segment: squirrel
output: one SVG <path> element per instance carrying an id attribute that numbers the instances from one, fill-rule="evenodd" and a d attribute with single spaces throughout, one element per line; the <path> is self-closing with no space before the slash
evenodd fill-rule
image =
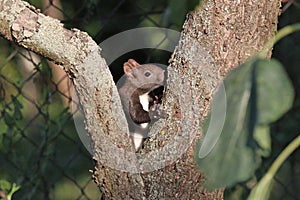
<path id="1" fill-rule="evenodd" d="M 166 71 L 154 64 L 145 64 L 141 65 L 133 59 L 129 59 L 128 61 L 124 63 L 123 68 L 125 74 L 125 78 L 123 80 L 123 84 L 118 89 L 121 100 L 126 117 L 128 123 L 131 136 L 136 152 L 139 151 L 143 144 L 144 140 L 148 137 L 148 133 L 150 125 L 152 120 L 157 119 L 156 112 L 161 102 L 164 86 L 164 72 Z"/>

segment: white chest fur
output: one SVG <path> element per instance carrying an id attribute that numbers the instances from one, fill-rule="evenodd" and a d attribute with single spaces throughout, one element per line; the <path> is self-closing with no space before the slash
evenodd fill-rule
<path id="1" fill-rule="evenodd" d="M 135 147 L 136 151 L 140 148 L 146 135 L 144 134 L 146 133 L 140 133 L 136 132 L 131 136 L 133 136 L 133 140 Z M 148 93 L 146 93 L 139 96 L 139 98 L 140 102 L 142 106 L 145 111 L 149 112 L 149 97 Z M 147 127 L 148 127 L 149 123 L 143 123 L 139 125 L 141 126 L 140 127 L 146 131 Z M 141 132 L 141 129 L 140 130 Z"/>
<path id="2" fill-rule="evenodd" d="M 149 97 L 148 93 L 146 93 L 141 95 L 140 94 L 139 99 L 141 104 L 143 108 L 143 110 L 147 111 L 148 113 L 149 111 Z"/>

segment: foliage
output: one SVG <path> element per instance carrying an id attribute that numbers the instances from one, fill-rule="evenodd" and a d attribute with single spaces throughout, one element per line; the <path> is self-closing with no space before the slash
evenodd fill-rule
<path id="1" fill-rule="evenodd" d="M 12 198 L 13 194 L 19 190 L 20 188 L 20 186 L 18 186 L 14 183 L 12 183 L 12 184 L 5 180 L 1 180 L 0 178 L 0 193 L 2 192 L 4 193 L 0 194 L 0 198 L 1 200 L 5 198 L 7 200 L 12 200 Z M 4 196 L 1 196 L 2 195 Z M 2 197 L 4 198 L 1 198 Z"/>
<path id="2" fill-rule="evenodd" d="M 289 156 L 300 146 L 300 135 L 290 143 L 282 152 L 274 162 L 270 168 L 264 176 L 251 192 L 251 193 L 248 199 L 250 200 L 263 199 L 269 199 L 271 189 L 271 185 L 274 177 L 279 168 L 287 158 Z"/>
<path id="3" fill-rule="evenodd" d="M 25 57 L 25 51 L 0 38 L 0 164 L 0 178 L 16 183 L 22 187 L 14 195 L 14 199 L 97 199 L 99 195 L 99 190 L 91 179 L 91 174 L 87 171 L 93 168 L 92 158 L 84 148 L 76 132 L 70 110 L 63 105 L 61 95 L 65 93 L 57 88 L 61 82 L 54 82 L 55 76 L 45 59 L 38 61 L 34 60 L 32 55 Z M 66 28 L 76 28 L 89 33 L 98 44 L 112 35 L 128 29 L 147 26 L 164 27 L 180 30 L 186 13 L 194 8 L 198 2 L 197 0 L 178 1 L 160 0 L 149 1 L 145 0 L 135 1 L 109 1 L 89 0 L 55 1 L 27 0 L 43 12 L 51 7 L 62 16 L 62 22 Z M 121 69 L 122 63 L 129 58 L 134 58 L 143 62 L 158 62 L 167 64 L 170 54 L 162 51 L 154 52 L 150 50 L 142 50 L 124 55 L 109 67 L 113 69 Z M 185 9 L 174 10 L 174 2 L 180 3 Z M 172 16 L 165 14 L 168 7 L 172 12 Z M 25 64 L 19 63 L 23 59 L 30 63 Z M 59 1 L 63 5 L 60 9 Z M 175 13 L 180 11 L 180 16 Z M 115 72 L 114 78 L 118 76 Z"/>
<path id="4" fill-rule="evenodd" d="M 227 101 L 225 122 L 220 136 L 216 144 L 212 150 L 207 156 L 202 158 L 199 153 L 206 139 L 200 141 L 197 146 L 196 153 L 197 162 L 208 179 L 206 187 L 211 188 L 226 187 L 225 197 L 232 199 L 238 199 L 245 198 L 245 194 L 244 187 L 248 188 L 255 183 L 254 177 L 263 165 L 262 158 L 270 156 L 271 152 L 271 141 L 272 143 L 271 131 L 276 121 L 283 117 L 286 112 L 294 106 L 294 90 L 290 80 L 280 62 L 274 59 L 268 60 L 260 58 L 265 56 L 267 51 L 263 50 L 258 57 L 253 58 L 232 71 L 224 81 Z M 277 171 L 285 159 L 296 149 L 300 146 L 300 139 L 298 135 L 290 144 L 278 157 L 273 164 L 260 181 L 251 192 L 249 199 L 268 199 L 272 188 L 273 179 Z M 284 37 L 284 36 L 300 29 L 300 23 L 287 27 L 278 32 L 272 41 L 267 43 L 265 49 L 269 49 L 273 43 Z M 220 88 L 216 94 L 212 106 L 213 107 L 221 103 L 224 96 L 217 94 L 222 92 Z M 218 119 L 210 123 L 218 122 L 221 119 Z"/>
<path id="5" fill-rule="evenodd" d="M 91 162 L 81 150 L 81 144 L 76 134 L 68 113 L 63 107 L 59 97 L 55 97 L 56 90 L 51 81 L 51 71 L 44 61 L 36 66 L 33 77 L 24 77 L 23 67 L 17 61 L 15 54 L 23 55 L 19 49 L 0 39 L 0 159 L 0 178 L 22 186 L 16 193 L 14 197 L 20 199 L 35 197 L 41 199 L 48 195 L 60 199 L 76 199 L 78 194 L 82 194 L 84 188 L 78 189 L 78 185 L 85 184 L 84 176 L 90 177 L 86 170 L 92 167 Z M 147 26 L 166 27 L 180 31 L 187 11 L 193 10 L 198 1 L 194 0 L 170 0 L 110 1 L 88 0 L 62 1 L 62 9 L 57 8 L 56 1 L 48 0 L 48 6 L 53 5 L 64 17 L 62 21 L 67 28 L 76 28 L 88 32 L 99 43 L 113 34 L 133 28 Z M 300 39 L 296 35 L 286 38 L 275 46 L 274 56 L 280 60 L 292 81 L 296 92 L 296 96 L 293 107 L 290 111 L 277 121 L 271 124 L 266 123 L 262 126 L 257 125 L 255 133 L 261 133 L 250 136 L 253 143 L 244 145 L 244 149 L 256 149 L 250 153 L 258 164 L 250 164 L 251 167 L 260 165 L 253 175 L 245 181 L 226 189 L 225 196 L 231 199 L 245 199 L 255 183 L 265 174 L 268 168 L 286 144 L 291 141 L 300 130 L 299 124 L 300 99 L 299 55 L 300 51 L 299 43 Z M 289 177 L 294 180 L 293 187 L 285 187 L 286 182 L 278 184 L 273 180 L 273 195 L 284 195 L 288 193 L 288 189 L 299 186 L 299 174 L 293 176 L 292 171 L 299 166 L 296 155 L 284 162 L 286 166 L 283 172 L 278 172 L 277 180 L 283 177 Z M 133 57 L 141 61 L 166 63 L 170 55 L 164 52 L 142 51 L 126 55 L 118 61 L 109 66 L 113 69 L 118 68 L 124 60 Z M 29 105 L 23 88 L 30 80 L 34 82 L 39 90 L 37 96 L 36 107 L 40 106 L 40 115 L 36 116 L 32 114 L 36 108 Z M 287 10 L 292 12 L 291 16 L 284 13 L 281 17 L 282 26 L 295 22 L 299 21 L 299 9 L 293 6 Z M 256 58 L 248 62 L 248 68 L 253 69 L 262 64 L 268 65 L 268 61 Z M 43 11 L 42 0 L 27 0 Z M 288 92 L 284 86 L 274 97 L 281 95 L 285 99 L 283 93 Z M 272 60 L 271 62 L 278 66 L 278 62 Z M 35 74 L 43 74 L 41 79 Z M 223 162 L 218 167 L 223 170 Z M 88 189 L 92 193 L 98 189 Z M 272 103 L 265 105 L 273 108 Z M 270 86 L 277 84 L 275 80 Z M 274 119 L 279 117 L 270 115 Z M 45 196 L 38 196 L 43 192 Z M 28 82 L 22 82 L 27 78 Z M 9 84 L 6 80 L 12 80 Z M 208 167 L 213 168 L 212 163 Z M 32 139 L 36 143 L 31 143 Z M 232 170 L 236 170 L 234 165 Z M 76 182 L 80 176 L 80 181 Z"/>
<path id="6" fill-rule="evenodd" d="M 82 145 L 79 139 L 74 126 L 72 116 L 68 108 L 63 106 L 59 94 L 62 92 L 57 89 L 57 84 L 52 80 L 53 76 L 50 68 L 45 60 L 36 63 L 29 73 L 20 75 L 21 64 L 17 65 L 13 62 L 18 62 L 18 58 L 14 56 L 11 62 L 2 62 L 0 68 L 0 100 L 0 172 L 1 186 L 0 190 L 9 198 L 14 194 L 14 199 L 43 199 L 57 196 L 66 199 L 75 199 L 79 196 L 84 196 L 86 191 L 90 193 L 84 197 L 99 196 L 99 192 L 95 185 L 87 184 L 92 182 L 90 175 L 87 171 L 92 167 L 92 160 Z M 58 185 L 62 188 L 68 188 L 74 192 L 68 194 L 57 193 L 58 189 Z M 20 56 L 25 52 L 23 50 L 17 49 Z M 21 186 L 20 188 L 10 182 L 15 183 Z M 35 63 L 32 59 L 30 63 Z"/>
<path id="7" fill-rule="evenodd" d="M 269 126 L 291 107 L 294 96 L 293 90 L 290 82 L 280 63 L 274 60 L 265 60 L 258 58 L 254 58 L 243 64 L 231 72 L 224 82 L 227 100 L 226 119 L 220 136 L 216 145 L 209 155 L 202 159 L 198 159 L 198 163 L 205 175 L 209 177 L 207 187 L 212 188 L 231 186 L 238 182 L 245 181 L 251 177 L 260 165 L 262 156 L 268 156 L 271 148 Z M 215 99 L 214 104 L 220 104 L 223 100 L 224 96 L 215 95 L 221 99 Z M 283 93 L 278 93 L 279 89 Z M 218 167 L 222 165 L 222 170 Z"/>

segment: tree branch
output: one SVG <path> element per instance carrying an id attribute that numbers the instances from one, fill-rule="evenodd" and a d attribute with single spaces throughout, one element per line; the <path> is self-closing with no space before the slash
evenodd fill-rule
<path id="1" fill-rule="evenodd" d="M 94 157 L 97 161 L 97 168 L 94 174 L 95 181 L 103 188 L 102 190 L 108 199 L 172 199 L 176 198 L 185 199 L 222 199 L 222 191 L 207 191 L 202 187 L 205 179 L 197 168 L 193 156 L 193 145 L 202 136 L 201 125 L 209 107 L 211 95 L 216 88 L 220 80 L 234 67 L 262 49 L 263 45 L 276 31 L 277 19 L 279 12 L 279 1 L 253 1 L 207 0 L 197 11 L 189 14 L 184 26 L 180 42 L 171 59 L 171 64 L 168 70 L 168 86 L 165 105 L 168 117 L 159 130 L 150 130 L 156 132 L 163 130 L 150 141 L 146 143 L 141 155 L 142 159 L 136 157 L 127 134 L 129 129 L 125 126 L 121 127 L 116 124 L 127 124 L 121 106 L 119 97 L 111 75 L 104 60 L 100 55 L 101 51 L 97 45 L 86 33 L 76 30 L 66 30 L 59 21 L 45 16 L 27 3 L 19 0 L 1 0 L 0 5 L 0 33 L 3 37 L 56 62 L 62 65 L 70 77 L 74 78 L 74 86 L 79 95 L 80 100 L 86 119 L 86 126 L 94 145 Z M 151 172 L 151 166 L 162 164 L 158 162 L 164 162 L 165 166 L 158 170 Z M 154 150 L 164 148 L 163 154 L 159 154 Z M 182 152 L 177 160 L 170 159 Z M 133 172 L 138 174 L 125 173 L 121 170 Z M 170 141 L 173 145 L 167 145 Z"/>
<path id="2" fill-rule="evenodd" d="M 112 76 L 105 61 L 101 56 L 101 49 L 87 33 L 75 29 L 69 30 L 65 29 L 59 21 L 50 17 L 46 16 L 26 2 L 18 0 L 4 0 L 0 2 L 0 34 L 7 39 L 21 46 L 53 61 L 61 65 L 70 77 L 73 78 L 75 88 L 78 94 L 81 105 L 85 105 L 83 108 L 86 120 L 86 126 L 95 145 L 94 151 L 99 144 L 99 138 L 106 138 L 108 134 L 110 141 L 127 150 L 133 150 L 130 144 L 129 139 L 125 133 L 129 130 L 125 128 L 121 129 L 114 123 L 117 119 L 126 125 L 127 123 L 121 105 L 117 90 L 113 81 Z M 100 154 L 109 159 L 107 154 L 105 155 L 105 145 L 101 145 L 101 149 L 104 149 Z M 112 112 L 112 101 L 115 107 L 118 112 Z M 120 135 L 125 136 L 120 139 Z"/>

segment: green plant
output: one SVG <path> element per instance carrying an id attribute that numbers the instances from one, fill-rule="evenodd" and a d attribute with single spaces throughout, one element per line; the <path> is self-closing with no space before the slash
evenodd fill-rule
<path id="1" fill-rule="evenodd" d="M 293 86 L 281 63 L 275 59 L 264 59 L 272 46 L 287 35 L 300 30 L 300 24 L 294 24 L 286 27 L 282 29 L 267 43 L 262 51 L 256 57 L 252 58 L 232 71 L 224 81 L 227 102 L 226 103 L 226 116 L 223 128 L 214 146 L 207 156 L 203 157 L 199 156 L 205 140 L 200 140 L 197 146 L 195 155 L 197 162 L 201 169 L 208 179 L 206 186 L 211 189 L 222 187 L 231 188 L 231 192 L 225 192 L 225 197 L 238 199 L 248 195 L 237 184 L 247 185 L 251 189 L 250 185 L 256 182 L 255 179 L 260 179 L 260 176 L 255 177 L 255 173 L 262 167 L 263 160 L 271 155 L 271 145 L 272 143 L 271 128 L 274 123 L 285 115 L 287 111 L 291 109 L 293 105 L 295 96 Z M 282 163 L 296 148 L 300 146 L 300 137 L 298 136 L 281 153 L 260 181 L 251 192 L 249 199 L 267 199 L 270 193 L 272 179 Z M 212 107 L 217 107 L 224 99 L 224 95 L 219 95 L 222 91 L 220 88 L 216 93 L 215 98 L 212 103 Z M 208 123 L 214 123 L 219 120 L 209 122 L 210 116 L 204 125 L 204 132 L 206 132 Z M 222 117 L 222 112 L 216 115 Z"/>
<path id="2" fill-rule="evenodd" d="M 14 193 L 18 191 L 20 188 L 21 187 L 15 184 L 16 183 L 11 183 L 5 180 L 0 180 L 0 200 L 11 200 Z"/>

